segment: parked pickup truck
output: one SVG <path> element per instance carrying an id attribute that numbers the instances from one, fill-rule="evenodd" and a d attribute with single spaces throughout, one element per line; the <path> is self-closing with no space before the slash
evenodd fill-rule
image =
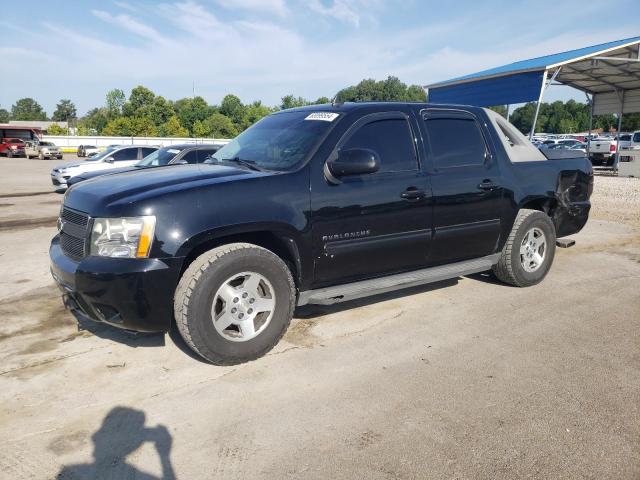
<path id="1" fill-rule="evenodd" d="M 25 144 L 25 155 L 29 160 L 33 157 L 37 157 L 41 160 L 55 158 L 62 159 L 63 155 L 60 149 L 53 142 L 45 141 L 27 141 Z"/>
<path id="2" fill-rule="evenodd" d="M 0 142 L 0 154 L 2 154 L 9 158 L 23 156 L 25 155 L 25 143 L 22 139 L 16 138 L 3 138 Z"/>
<path id="3" fill-rule="evenodd" d="M 591 141 L 589 153 L 592 164 L 596 166 L 613 166 L 615 159 L 617 148 L 625 148 L 631 145 L 632 141 L 632 134 L 622 134 L 616 137 L 611 137 L 597 138 Z"/>
<path id="4" fill-rule="evenodd" d="M 550 161 L 508 122 L 492 111 L 475 107 L 396 103 L 347 103 L 289 109 L 267 116 L 216 152 L 209 163 L 162 167 L 99 177 L 71 187 L 65 195 L 57 234 L 50 243 L 51 273 L 61 289 L 66 307 L 83 317 L 136 331 L 169 331 L 174 323 L 189 347 L 213 364 L 234 364 L 258 358 L 274 347 L 286 330 L 297 305 L 328 304 L 489 270 L 504 282 L 521 288 L 539 283 L 553 263 L 557 238 L 578 233 L 587 221 L 593 182 L 592 167 L 584 155 Z"/>

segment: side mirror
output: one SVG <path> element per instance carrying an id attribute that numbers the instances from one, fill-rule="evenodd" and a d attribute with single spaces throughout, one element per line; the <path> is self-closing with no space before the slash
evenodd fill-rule
<path id="1" fill-rule="evenodd" d="M 114 163 L 114 158 L 110 156 L 110 157 L 105 158 L 105 160 L 104 161 L 108 163 Z"/>
<path id="2" fill-rule="evenodd" d="M 180 165 L 185 165 L 189 163 L 189 162 L 184 159 L 180 159 L 175 162 L 173 162 L 173 164 Z"/>
<path id="3" fill-rule="evenodd" d="M 338 178 L 345 176 L 368 174 L 377 172 L 380 167 L 380 160 L 378 155 L 375 151 L 368 149 L 355 148 L 351 149 L 343 149 L 339 150 L 337 158 L 327 162 L 327 167 L 331 175 Z"/>

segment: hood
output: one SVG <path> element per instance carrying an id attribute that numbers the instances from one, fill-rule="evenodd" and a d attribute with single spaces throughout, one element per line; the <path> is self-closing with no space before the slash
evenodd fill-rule
<path id="1" fill-rule="evenodd" d="M 113 174 L 126 172 L 131 171 L 137 171 L 143 168 L 129 167 L 119 167 L 121 168 L 116 168 L 97 170 L 89 171 L 81 173 L 76 176 L 85 180 L 89 179 L 108 174 Z"/>
<path id="2" fill-rule="evenodd" d="M 80 162 L 63 164 L 59 165 L 54 168 L 54 170 L 58 171 L 62 169 L 67 169 L 72 168 L 79 167 L 87 163 L 99 163 L 102 161 L 100 160 L 93 160 L 89 159 Z"/>
<path id="3" fill-rule="evenodd" d="M 68 190 L 65 197 L 65 205 L 92 215 L 103 214 L 111 206 L 135 203 L 173 192 L 202 188 L 222 182 L 273 175 L 274 173 L 253 171 L 239 167 L 229 166 L 201 164 L 197 165 L 173 165 L 160 167 L 137 169 L 114 175 L 104 175 L 81 182 Z"/>

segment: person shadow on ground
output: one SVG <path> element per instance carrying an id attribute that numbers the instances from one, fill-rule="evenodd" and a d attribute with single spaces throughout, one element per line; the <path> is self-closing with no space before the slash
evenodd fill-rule
<path id="1" fill-rule="evenodd" d="M 172 438 L 167 428 L 161 425 L 151 428 L 145 427 L 145 412 L 125 407 L 115 407 L 106 416 L 99 430 L 92 435 L 92 440 L 94 444 L 93 457 L 93 463 L 72 465 L 63 467 L 56 477 L 60 480 L 110 479 L 127 480 L 175 480 L 175 475 L 170 459 L 170 454 Z M 159 456 L 162 468 L 162 476 L 158 477 L 142 471 L 125 461 L 127 457 L 146 442 L 152 442 Z"/>

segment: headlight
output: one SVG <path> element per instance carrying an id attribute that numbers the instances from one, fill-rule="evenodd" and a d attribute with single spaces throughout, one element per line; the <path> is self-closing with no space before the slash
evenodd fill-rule
<path id="1" fill-rule="evenodd" d="M 147 258 L 151 249 L 154 233 L 156 220 L 156 216 L 145 216 L 141 217 L 109 218 L 94 218 L 91 240 L 90 255 L 123 258 Z"/>

